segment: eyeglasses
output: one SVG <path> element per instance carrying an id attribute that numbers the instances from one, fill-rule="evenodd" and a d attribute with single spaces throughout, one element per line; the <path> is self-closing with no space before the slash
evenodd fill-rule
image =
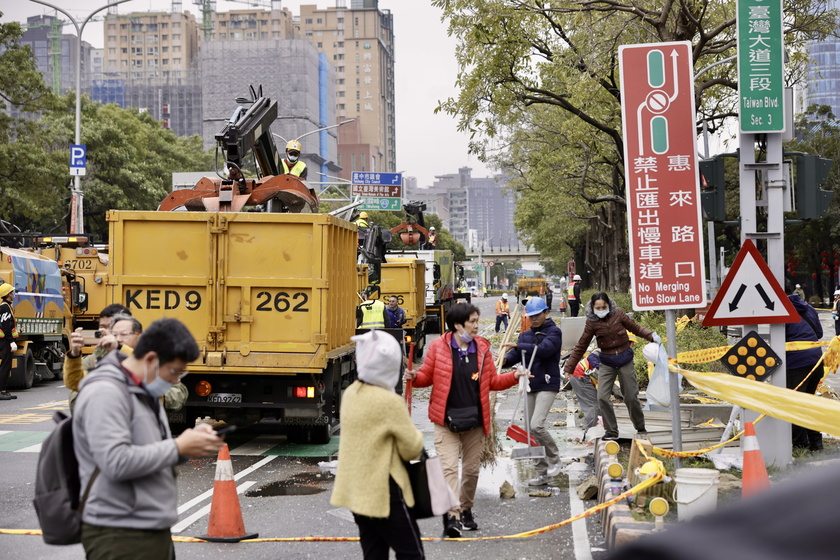
<path id="1" fill-rule="evenodd" d="M 134 335 L 140 333 L 136 333 L 129 331 L 128 332 L 112 333 L 115 337 L 119 338 L 120 337 L 126 337 Z"/>
<path id="2" fill-rule="evenodd" d="M 175 368 L 170 367 L 169 370 L 170 375 L 177 378 L 179 382 L 180 381 L 189 374 L 189 372 L 186 368 L 180 372 L 176 372 Z"/>

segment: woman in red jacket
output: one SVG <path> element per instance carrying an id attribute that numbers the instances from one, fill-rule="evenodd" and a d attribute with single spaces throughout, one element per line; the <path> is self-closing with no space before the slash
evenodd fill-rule
<path id="1" fill-rule="evenodd" d="M 455 493 L 460 496 L 460 507 L 444 515 L 444 537 L 460 538 L 462 529 L 474 530 L 478 528 L 472 512 L 480 467 L 480 460 L 485 438 L 490 433 L 490 390 L 504 390 L 516 384 L 518 377 L 526 374 L 518 371 L 500 374 L 496 370 L 489 341 L 477 336 L 480 310 L 472 304 L 461 303 L 453 305 L 446 319 L 449 331 L 430 343 L 424 362 L 417 372 L 406 372 L 406 379 L 414 379 L 414 387 L 432 387 L 428 414 L 435 427 L 435 449 L 441 459 L 446 479 Z M 460 460 L 462 473 L 460 484 L 458 478 Z"/>

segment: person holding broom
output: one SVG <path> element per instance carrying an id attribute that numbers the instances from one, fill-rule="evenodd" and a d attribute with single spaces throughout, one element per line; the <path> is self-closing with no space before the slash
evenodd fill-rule
<path id="1" fill-rule="evenodd" d="M 524 315 L 530 319 L 530 329 L 522 332 L 516 342 L 504 343 L 501 348 L 507 351 L 502 367 L 510 367 L 522 361 L 524 365 L 530 364 L 531 377 L 530 382 L 530 390 L 527 394 L 531 433 L 539 445 L 545 447 L 546 456 L 535 460 L 536 477 L 527 483 L 531 486 L 542 486 L 550 483 L 552 479 L 560 473 L 562 467 L 558 447 L 545 425 L 548 414 L 560 389 L 561 378 L 559 365 L 562 343 L 562 331 L 549 316 L 549 309 L 546 301 L 539 297 L 532 297 L 527 302 Z"/>
<path id="2" fill-rule="evenodd" d="M 498 374 L 488 340 L 478 336 L 480 311 L 474 304 L 462 303 L 453 306 L 446 316 L 448 331 L 430 343 L 423 363 L 418 371 L 405 371 L 405 378 L 419 388 L 432 386 L 428 412 L 429 419 L 434 423 L 435 449 L 441 460 L 446 481 L 460 500 L 460 507 L 444 515 L 444 537 L 459 538 L 463 529 L 477 530 L 478 526 L 472 511 L 480 468 L 480 461 L 485 439 L 490 434 L 491 414 L 489 391 L 509 389 L 527 372 L 515 370 L 506 374 Z M 459 482 L 459 462 L 461 466 L 461 476 Z"/>

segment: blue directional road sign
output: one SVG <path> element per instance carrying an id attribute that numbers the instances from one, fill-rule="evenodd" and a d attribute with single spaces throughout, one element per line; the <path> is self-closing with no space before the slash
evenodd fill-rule
<path id="1" fill-rule="evenodd" d="M 402 173 L 363 172 L 352 172 L 351 183 L 355 185 L 402 185 Z"/>
<path id="2" fill-rule="evenodd" d="M 86 145 L 71 145 L 70 150 L 70 176 L 84 176 L 86 171 Z"/>

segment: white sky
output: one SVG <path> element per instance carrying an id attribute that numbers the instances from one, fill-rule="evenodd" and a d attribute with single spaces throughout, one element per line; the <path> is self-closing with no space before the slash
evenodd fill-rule
<path id="1" fill-rule="evenodd" d="M 429 0 L 379 0 L 379 9 L 393 12 L 395 31 L 395 50 L 397 170 L 418 178 L 418 186 L 431 186 L 435 175 L 457 173 L 458 167 L 467 166 L 473 168 L 472 177 L 486 177 L 492 174 L 482 162 L 467 153 L 468 136 L 457 131 L 455 119 L 447 115 L 433 113 L 438 101 L 456 94 L 454 85 L 457 74 L 455 57 L 456 41 L 447 35 L 445 24 L 440 21 L 440 10 L 431 6 Z M 1 0 L 2 21 L 25 22 L 27 17 L 40 14 L 54 14 L 54 10 L 27 0 Z M 94 10 L 107 4 L 109 0 L 46 0 L 70 13 L 80 23 Z M 131 0 L 117 7 L 120 13 L 151 10 L 168 10 L 172 2 L 167 0 Z M 284 0 L 281 5 L 299 16 L 299 6 L 314 4 L 322 8 L 334 6 L 336 0 Z M 99 48 L 103 46 L 102 24 L 92 22 L 85 27 L 82 39 Z M 248 7 L 243 3 L 218 0 L 217 10 L 226 11 Z M 199 8 L 189 0 L 182 0 L 183 9 L 199 15 Z M 73 25 L 64 27 L 64 33 L 75 34 Z M 348 8 L 352 0 L 345 0 Z"/>

